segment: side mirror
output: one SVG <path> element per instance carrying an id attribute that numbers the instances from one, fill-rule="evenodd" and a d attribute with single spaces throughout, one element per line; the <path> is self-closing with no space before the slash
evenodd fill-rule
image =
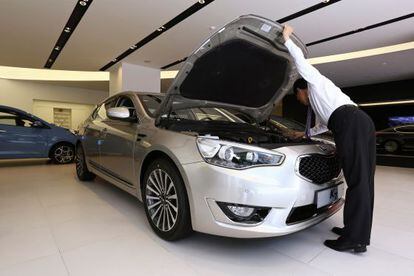
<path id="1" fill-rule="evenodd" d="M 108 118 L 119 120 L 127 121 L 131 122 L 136 121 L 136 118 L 130 116 L 130 112 L 128 108 L 124 107 L 112 107 L 114 108 L 109 108 L 106 112 Z"/>
<path id="2" fill-rule="evenodd" d="M 40 121 L 35 121 L 32 123 L 32 127 L 39 128 L 45 127 L 44 126 L 44 124 Z"/>

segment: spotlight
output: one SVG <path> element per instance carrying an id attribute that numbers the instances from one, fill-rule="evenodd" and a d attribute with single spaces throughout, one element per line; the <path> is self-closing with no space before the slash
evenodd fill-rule
<path id="1" fill-rule="evenodd" d="M 79 1 L 79 4 L 82 6 L 86 6 L 87 5 L 86 1 Z"/>
<path id="2" fill-rule="evenodd" d="M 71 29 L 70 27 L 66 27 L 64 30 L 64 32 L 68 33 L 72 30 Z"/>
<path id="3" fill-rule="evenodd" d="M 201 4 L 205 4 L 205 0 L 199 0 L 198 2 Z"/>
<path id="4" fill-rule="evenodd" d="M 60 50 L 60 47 L 58 46 L 57 45 L 54 49 L 58 51 Z"/>

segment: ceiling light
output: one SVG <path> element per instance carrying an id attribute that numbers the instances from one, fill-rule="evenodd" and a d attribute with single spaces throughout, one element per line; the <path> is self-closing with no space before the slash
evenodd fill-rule
<path id="1" fill-rule="evenodd" d="M 376 48 L 365 50 L 346 53 L 313 58 L 308 59 L 310 63 L 314 65 L 319 64 L 329 63 L 349 60 L 354 59 L 369 57 L 379 55 L 414 49 L 414 41 L 405 43 L 388 46 L 384 47 Z"/>
<path id="2" fill-rule="evenodd" d="M 86 1 L 79 1 L 79 4 L 83 6 L 86 6 L 87 5 Z"/>
<path id="3" fill-rule="evenodd" d="M 117 59 L 116 58 L 111 61 L 113 62 L 117 62 Z"/>
<path id="4" fill-rule="evenodd" d="M 156 30 L 160 32 L 166 29 L 166 27 L 164 26 L 161 27 Z"/>
<path id="5" fill-rule="evenodd" d="M 365 107 L 370 106 L 375 106 L 392 105 L 409 104 L 414 104 L 414 100 L 402 100 L 400 101 L 392 101 L 382 102 L 366 103 L 359 104 L 357 105 Z"/>
<path id="6" fill-rule="evenodd" d="M 6 79 L 23 80 L 46 81 L 109 81 L 110 72 L 74 71 L 58 70 L 46 69 L 42 69 L 24 68 L 16 67 L 0 66 L 0 78 Z"/>
<path id="7" fill-rule="evenodd" d="M 129 48 L 132 50 L 136 49 L 138 47 L 135 45 L 133 45 Z"/>
<path id="8" fill-rule="evenodd" d="M 52 59 L 47 60 L 50 62 L 51 62 L 54 60 Z"/>
<path id="9" fill-rule="evenodd" d="M 201 4 L 205 4 L 205 0 L 199 0 L 198 2 Z"/>
<path id="10" fill-rule="evenodd" d="M 71 29 L 70 27 L 66 27 L 64 30 L 64 32 L 68 33 L 72 30 Z"/>
<path id="11" fill-rule="evenodd" d="M 60 47 L 58 46 L 57 45 L 54 49 L 58 51 L 60 50 Z"/>

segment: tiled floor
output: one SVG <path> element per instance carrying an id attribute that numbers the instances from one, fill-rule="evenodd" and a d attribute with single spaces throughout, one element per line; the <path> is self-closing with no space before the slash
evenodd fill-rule
<path id="1" fill-rule="evenodd" d="M 173 243 L 162 241 L 154 235 L 147 224 L 142 205 L 134 198 L 100 179 L 87 183 L 79 182 L 76 178 L 73 165 L 62 166 L 48 165 L 41 162 L 35 163 L 6 165 L 0 163 L 0 275 L 39 275 L 43 276 L 78 275 L 245 275 L 414 275 L 414 169 L 378 167 L 376 178 L 376 205 L 372 244 L 366 254 L 338 253 L 323 247 L 323 240 L 336 237 L 328 231 L 333 226 L 341 224 L 341 213 L 313 228 L 285 237 L 255 240 L 240 240 L 195 234 L 188 239 Z"/>

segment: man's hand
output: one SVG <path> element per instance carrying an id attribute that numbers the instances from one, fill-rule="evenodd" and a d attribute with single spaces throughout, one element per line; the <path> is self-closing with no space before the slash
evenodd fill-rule
<path id="1" fill-rule="evenodd" d="M 301 139 L 305 137 L 305 132 L 295 131 L 288 131 L 290 132 L 286 132 L 285 135 L 289 138 L 293 140 L 297 140 Z"/>
<path id="2" fill-rule="evenodd" d="M 283 37 L 285 41 L 285 42 L 290 39 L 290 37 L 292 34 L 294 30 L 290 25 L 286 24 L 285 23 L 283 31 L 282 35 L 283 33 Z"/>

